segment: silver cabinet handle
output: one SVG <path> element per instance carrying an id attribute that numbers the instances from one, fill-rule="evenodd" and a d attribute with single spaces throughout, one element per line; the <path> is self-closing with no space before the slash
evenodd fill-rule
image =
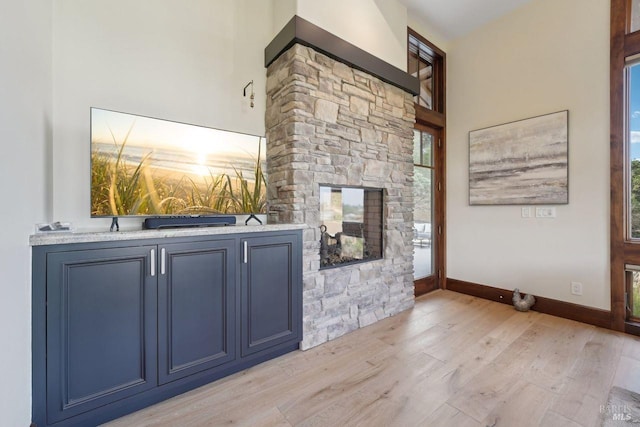
<path id="1" fill-rule="evenodd" d="M 245 263 L 245 265 L 248 261 L 248 244 L 246 240 L 244 241 L 243 242 L 243 263 Z"/>
<path id="2" fill-rule="evenodd" d="M 161 250 L 161 256 L 160 260 L 161 264 L 160 269 L 160 274 L 163 275 L 165 274 L 166 260 L 166 252 L 164 246 Z"/>
<path id="3" fill-rule="evenodd" d="M 150 260 L 151 271 L 151 275 L 153 278 L 156 274 L 156 260 L 155 249 L 151 249 Z"/>

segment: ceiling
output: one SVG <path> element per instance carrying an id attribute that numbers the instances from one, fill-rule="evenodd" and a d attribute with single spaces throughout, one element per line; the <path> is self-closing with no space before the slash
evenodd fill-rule
<path id="1" fill-rule="evenodd" d="M 449 40 L 454 40 L 467 34 L 479 27 L 494 20 L 527 3 L 532 0 L 410 0 L 399 0 L 399 2 L 406 6 L 409 14 L 415 16 L 419 20 L 432 27 Z"/>

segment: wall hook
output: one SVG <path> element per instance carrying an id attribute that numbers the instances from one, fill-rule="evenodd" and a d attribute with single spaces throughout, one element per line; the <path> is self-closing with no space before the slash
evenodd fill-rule
<path id="1" fill-rule="evenodd" d="M 252 80 L 244 86 L 243 92 L 243 96 L 246 97 L 248 87 L 251 86 L 250 103 L 250 107 L 253 108 L 254 106 L 254 100 L 255 96 L 254 95 L 254 91 L 253 80 Z"/>

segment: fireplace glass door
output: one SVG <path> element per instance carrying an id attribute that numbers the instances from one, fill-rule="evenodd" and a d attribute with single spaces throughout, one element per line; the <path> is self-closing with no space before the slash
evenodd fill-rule
<path id="1" fill-rule="evenodd" d="M 328 186 L 320 185 L 320 220 L 321 224 L 320 257 L 321 268 L 337 267 L 343 265 L 374 260 L 382 258 L 382 215 L 383 193 L 382 189 L 345 187 Z"/>

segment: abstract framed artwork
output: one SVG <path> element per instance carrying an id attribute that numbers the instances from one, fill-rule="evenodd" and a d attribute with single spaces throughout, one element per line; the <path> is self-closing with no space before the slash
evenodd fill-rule
<path id="1" fill-rule="evenodd" d="M 522 205 L 545 204 L 568 204 L 568 110 L 553 113 L 473 131 L 469 132 L 469 205 Z"/>

